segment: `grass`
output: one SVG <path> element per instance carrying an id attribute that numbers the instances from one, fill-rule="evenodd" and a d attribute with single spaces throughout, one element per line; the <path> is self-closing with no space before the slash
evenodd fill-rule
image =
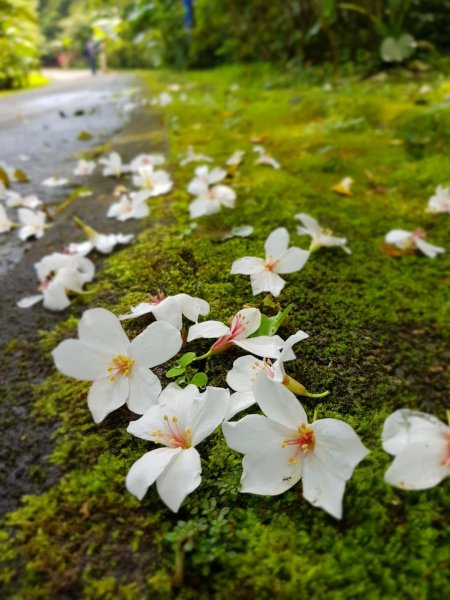
<path id="1" fill-rule="evenodd" d="M 45 86 L 49 84 L 49 79 L 44 76 L 38 71 L 32 71 L 28 77 L 27 85 L 23 88 L 10 90 L 0 90 L 0 98 L 6 96 L 32 89 Z"/>
<path id="2" fill-rule="evenodd" d="M 425 213 L 427 200 L 438 184 L 450 186 L 450 160 L 448 153 L 450 81 L 439 72 L 415 80 L 393 72 L 384 83 L 333 78 L 331 92 L 319 79 L 295 79 L 263 67 L 236 67 L 196 73 L 156 72 L 146 76 L 153 95 L 175 82 L 181 84 L 188 97 L 162 109 L 169 145 L 168 166 L 176 183 L 171 195 L 152 200 L 148 227 L 134 244 L 107 259 L 90 295 L 77 301 L 87 307 L 104 306 L 119 314 L 145 298 L 146 290 L 197 295 L 211 302 L 210 318 L 224 321 L 247 303 L 270 315 L 292 303 L 295 307 L 280 333 L 286 337 L 301 328 L 311 336 L 297 347 L 298 360 L 290 364 L 288 372 L 312 391 L 331 390 L 318 406 L 319 416 L 342 418 L 352 425 L 372 452 L 347 484 L 343 520 L 338 522 L 302 500 L 300 483 L 282 496 L 270 498 L 238 494 L 242 458 L 227 448 L 219 430 L 198 448 L 205 459 L 201 488 L 189 496 L 176 516 L 164 507 L 153 487 L 141 504 L 126 492 L 123 479 L 132 463 L 150 447 L 124 431 L 131 414 L 121 409 L 98 427 L 93 424 L 85 402 L 87 386 L 56 373 L 34 388 L 34 420 L 58 424 L 48 465 L 59 465 L 61 479 L 43 494 L 25 497 L 20 508 L 7 516 L 1 537 L 4 566 L 1 576 L 8 598 L 198 598 L 430 599 L 448 596 L 449 481 L 421 493 L 399 491 L 384 484 L 383 474 L 390 461 L 379 445 L 384 418 L 400 406 L 428 411 L 445 420 L 450 384 L 448 333 L 450 252 L 432 261 L 418 254 L 395 258 L 382 251 L 384 234 L 390 229 L 424 227 L 432 244 L 448 245 L 449 216 Z M 347 237 L 352 256 L 334 248 L 313 254 L 302 272 L 288 276 L 286 288 L 278 299 L 252 297 L 248 277 L 229 275 L 232 260 L 245 255 L 261 255 L 265 237 L 277 226 L 288 227 L 293 244 L 308 247 L 308 239 L 296 236 L 295 213 L 309 212 L 338 235 Z M 179 161 L 189 145 L 221 165 L 237 148 L 247 151 L 243 165 L 228 178 L 238 194 L 236 209 L 199 220 L 197 228 L 189 228 L 187 184 L 195 166 L 179 167 Z M 40 349 L 48 361 L 52 347 L 75 332 L 75 320 L 71 317 L 54 330 L 41 333 Z M 221 386 L 237 354 L 229 353 L 211 359 L 205 366 L 211 384 Z M 255 165 L 251 139 L 258 138 L 283 167 L 278 171 Z M 251 238 L 220 241 L 231 226 L 251 224 L 256 230 Z M 352 197 L 342 197 L 330 190 L 345 175 L 355 179 Z M 148 137 L 155 152 L 166 143 L 160 131 Z M 208 342 L 196 341 L 188 349 L 205 353 Z M 134 321 L 127 324 L 131 336 L 147 324 Z M 318 402 L 306 399 L 304 405 L 311 417 Z M 425 82 L 432 87 L 429 93 L 420 91 Z"/>

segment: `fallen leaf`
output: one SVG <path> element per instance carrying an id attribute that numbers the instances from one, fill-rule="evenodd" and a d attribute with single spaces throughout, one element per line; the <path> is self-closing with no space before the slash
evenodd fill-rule
<path id="1" fill-rule="evenodd" d="M 92 139 L 93 137 L 94 136 L 90 133 L 86 131 L 81 131 L 78 135 L 78 140 L 83 141 L 88 141 Z"/>
<path id="2" fill-rule="evenodd" d="M 255 135 L 250 138 L 250 142 L 257 144 L 261 143 L 268 138 L 270 134 L 266 132 L 265 132 L 258 135 Z"/>
<path id="3" fill-rule="evenodd" d="M 14 173 L 14 178 L 15 176 L 16 180 L 22 183 L 26 183 L 30 182 L 30 179 L 22 169 L 16 169 Z"/>
<path id="4" fill-rule="evenodd" d="M 9 188 L 10 186 L 10 180 L 8 175 L 6 171 L 0 166 L 0 182 L 2 182 L 5 186 Z"/>

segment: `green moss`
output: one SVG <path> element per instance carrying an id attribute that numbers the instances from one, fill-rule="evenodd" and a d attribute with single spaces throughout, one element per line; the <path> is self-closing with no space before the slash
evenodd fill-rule
<path id="1" fill-rule="evenodd" d="M 188 497 L 177 516 L 165 509 L 153 487 L 141 504 L 125 491 L 124 480 L 130 465 L 150 447 L 124 431 L 132 415 L 125 408 L 111 415 L 99 427 L 93 424 L 85 402 L 87 386 L 55 373 L 34 388 L 34 421 L 57 423 L 49 463 L 59 467 L 62 477 L 45 493 L 24 498 L 21 508 L 7 516 L 1 539 L 5 566 L 1 577 L 8 595 L 15 598 L 81 597 L 86 598 L 335 598 L 440 598 L 448 595 L 448 483 L 421 493 L 403 493 L 388 487 L 382 478 L 390 459 L 379 447 L 383 419 L 394 409 L 405 406 L 429 411 L 444 419 L 450 381 L 448 344 L 449 252 L 432 261 L 418 255 L 392 258 L 381 250 L 385 232 L 395 227 L 425 227 L 432 242 L 444 246 L 448 237 L 448 217 L 424 212 L 427 200 L 437 184 L 448 184 L 449 160 L 444 154 L 448 118 L 441 109 L 450 84 L 437 76 L 428 76 L 433 89 L 426 106 L 415 104 L 422 83 L 335 81 L 331 92 L 305 81 L 289 81 L 285 76 L 238 67 L 191 74 L 158 73 L 147 76 L 155 94 L 174 82 L 188 86 L 186 102 L 176 100 L 163 110 L 171 148 L 168 159 L 176 184 L 173 194 L 151 200 L 152 212 L 137 242 L 107 258 L 90 294 L 76 300 L 76 309 L 102 305 L 120 314 L 159 288 L 168 295 L 183 291 L 209 300 L 212 319 L 225 320 L 244 305 L 256 306 L 268 314 L 293 302 L 295 307 L 280 333 L 286 336 L 301 328 L 311 335 L 298 349 L 299 359 L 289 365 L 289 372 L 313 391 L 328 389 L 332 393 L 318 404 L 319 416 L 342 418 L 351 424 L 373 451 L 357 469 L 347 488 L 342 523 L 302 501 L 300 484 L 280 497 L 268 498 L 238 494 L 242 458 L 228 448 L 218 432 L 199 447 L 204 459 L 202 487 Z M 261 255 L 265 238 L 275 226 L 287 226 L 295 244 L 307 248 L 308 240 L 295 235 L 294 214 L 306 211 L 350 241 L 351 257 L 336 249 L 316 252 L 301 272 L 287 277 L 286 289 L 275 303 L 251 295 L 248 277 L 229 275 L 230 264 L 239 256 Z M 243 165 L 228 179 L 238 194 L 236 209 L 200 220 L 195 230 L 189 229 L 187 184 L 194 166 L 179 167 L 179 159 L 189 145 L 222 163 L 236 149 L 247 150 Z M 75 335 L 76 320 L 71 317 L 54 329 L 40 334 L 40 348 L 46 358 L 59 340 Z M 230 352 L 205 364 L 211 385 L 222 385 L 236 355 Z M 251 138 L 256 136 L 281 163 L 281 171 L 255 166 Z M 252 224 L 256 230 L 251 238 L 220 241 L 230 226 Z M 329 189 L 345 175 L 355 179 L 353 196 L 341 198 Z M 139 332 L 150 319 L 125 323 L 131 336 Z M 412 151 L 411 140 L 428 136 L 422 152 Z M 188 347 L 200 353 L 207 350 L 209 343 L 201 340 Z M 311 416 L 318 403 L 307 398 L 303 404 Z M 165 143 L 160 131 L 151 136 L 156 146 Z M 234 94 L 229 87 L 238 80 L 240 87 Z M 156 370 L 162 378 L 167 367 Z"/>

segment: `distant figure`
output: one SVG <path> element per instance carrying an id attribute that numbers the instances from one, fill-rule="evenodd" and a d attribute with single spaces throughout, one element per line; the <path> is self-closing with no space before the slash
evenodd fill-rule
<path id="1" fill-rule="evenodd" d="M 96 61 L 97 49 L 97 45 L 92 37 L 86 43 L 84 50 L 85 55 L 88 63 L 89 68 L 94 76 L 96 75 L 97 67 Z"/>
<path id="2" fill-rule="evenodd" d="M 103 74 L 107 74 L 107 59 L 106 46 L 106 42 L 104 39 L 100 44 L 99 49 L 100 47 L 99 54 L 99 59 L 100 69 Z"/>

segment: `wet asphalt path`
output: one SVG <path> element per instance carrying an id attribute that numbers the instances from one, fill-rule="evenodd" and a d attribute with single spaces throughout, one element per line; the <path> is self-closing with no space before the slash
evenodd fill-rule
<path id="1" fill-rule="evenodd" d="M 31 412 L 34 402 L 33 385 L 45 379 L 53 370 L 52 361 L 38 353 L 38 330 L 50 330 L 70 315 L 80 316 L 82 308 L 75 305 L 60 313 L 47 311 L 39 304 L 29 309 L 19 309 L 15 304 L 20 298 L 36 293 L 35 263 L 48 253 L 63 250 L 66 243 L 84 239 L 71 219 L 75 214 L 102 232 L 137 233 L 142 226 L 140 221 L 119 222 L 106 218 L 107 209 L 113 200 L 113 190 L 119 181 L 102 177 L 99 167 L 90 178 L 73 177 L 77 156 L 81 152 L 108 144 L 108 150 L 118 150 L 126 162 L 140 152 L 163 152 L 167 150 L 163 135 L 157 147 L 152 147 L 150 133 L 164 126 L 160 117 L 145 106 L 129 111 L 126 106 L 142 97 L 142 82 L 131 74 L 113 74 L 95 77 L 79 72 L 60 72 L 57 79 L 47 87 L 0 98 L 0 161 L 24 170 L 31 181 L 25 184 L 13 183 L 12 189 L 28 194 L 36 194 L 56 218 L 41 240 L 21 242 L 14 231 L 0 235 L 0 311 L 1 317 L 0 340 L 0 438 L 0 514 L 14 509 L 23 494 L 41 493 L 58 478 L 58 469 L 45 458 L 52 450 L 51 433 L 58 424 L 37 422 Z M 92 196 L 76 199 L 63 210 L 58 211 L 58 206 L 81 184 L 93 190 Z M 69 186 L 53 188 L 42 186 L 41 182 L 52 174 L 70 179 Z M 81 131 L 88 131 L 93 137 L 88 141 L 79 141 L 78 136 Z M 90 256 L 99 270 L 104 258 L 95 254 Z M 10 219 L 16 220 L 16 209 L 7 209 Z"/>

